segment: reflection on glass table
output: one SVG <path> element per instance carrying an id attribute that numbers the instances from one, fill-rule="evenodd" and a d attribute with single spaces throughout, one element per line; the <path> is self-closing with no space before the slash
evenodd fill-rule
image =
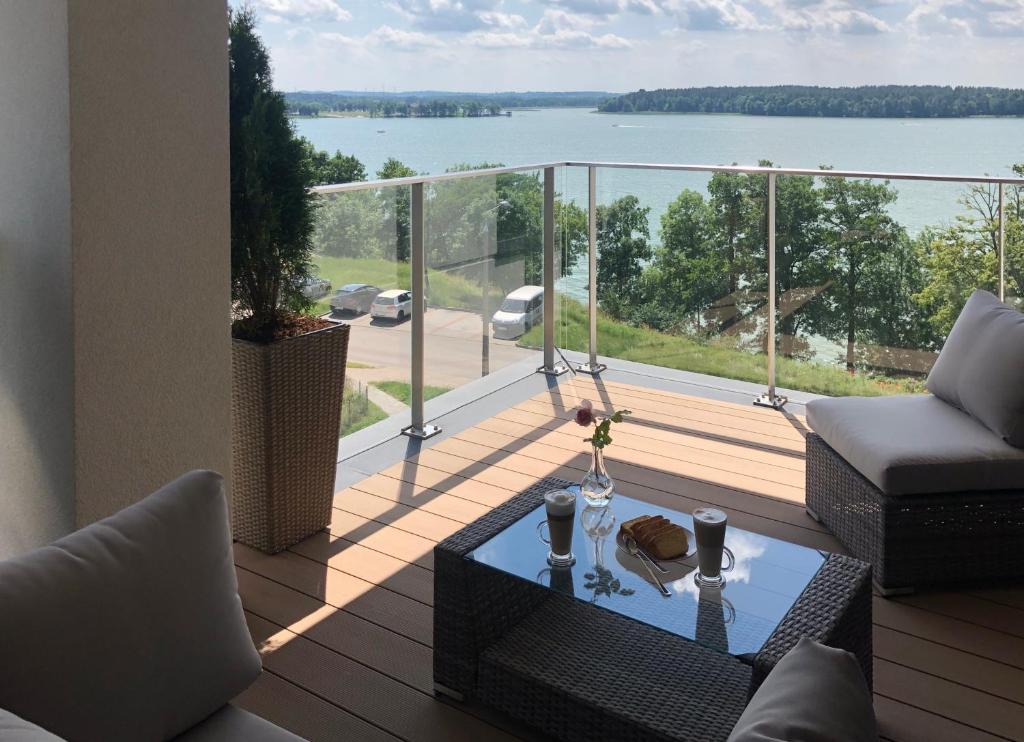
<path id="1" fill-rule="evenodd" d="M 468 557 L 491 567 L 699 643 L 714 650 L 740 657 L 756 654 L 826 560 L 827 554 L 729 526 L 725 542 L 736 558 L 724 589 L 701 589 L 694 581 L 697 556 L 658 562 L 668 571 L 658 575 L 669 591 L 668 598 L 661 595 L 637 557 L 632 556 L 617 545 L 616 536 L 620 523 L 641 515 L 661 515 L 692 532 L 693 525 L 691 516 L 618 495 L 607 509 L 584 508 L 577 511 L 572 545 L 578 559 L 570 568 L 550 568 L 546 562 L 547 547 L 537 537 L 537 524 L 546 519 L 542 505 L 472 551 Z"/>

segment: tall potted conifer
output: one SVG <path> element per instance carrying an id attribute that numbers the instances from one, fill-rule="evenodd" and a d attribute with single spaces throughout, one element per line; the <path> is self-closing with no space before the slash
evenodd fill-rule
<path id="1" fill-rule="evenodd" d="M 277 552 L 327 526 L 330 519 L 349 328 L 302 314 L 310 305 L 299 287 L 311 269 L 316 198 L 308 189 L 312 176 L 307 156 L 288 119 L 283 95 L 273 90 L 268 53 L 255 31 L 256 17 L 250 9 L 231 11 L 229 47 L 230 77 L 231 239 L 233 319 L 233 526 L 235 539 L 269 553 Z"/>

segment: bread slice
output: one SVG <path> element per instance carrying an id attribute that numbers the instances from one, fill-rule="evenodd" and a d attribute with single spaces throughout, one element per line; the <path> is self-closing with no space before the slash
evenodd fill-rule
<path id="1" fill-rule="evenodd" d="M 659 534 L 674 527 L 668 520 L 643 528 L 643 532 L 639 534 L 638 543 L 645 550 L 649 545 L 653 543 Z"/>
<path id="2" fill-rule="evenodd" d="M 665 560 L 678 558 L 685 555 L 688 550 L 688 539 L 685 530 L 679 526 L 673 524 L 668 528 L 657 532 L 650 543 L 643 547 L 646 553 L 654 559 Z"/>
<path id="3" fill-rule="evenodd" d="M 620 525 L 620 530 L 634 539 L 636 538 L 635 532 L 635 528 L 641 524 L 652 518 L 652 516 L 647 515 L 643 515 L 624 522 Z"/>
<path id="4" fill-rule="evenodd" d="M 667 519 L 661 516 L 654 516 L 633 527 L 633 536 L 642 547 L 644 542 L 651 534 L 670 523 Z"/>

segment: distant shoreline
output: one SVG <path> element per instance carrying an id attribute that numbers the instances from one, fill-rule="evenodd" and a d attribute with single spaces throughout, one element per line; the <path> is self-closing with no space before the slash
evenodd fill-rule
<path id="1" fill-rule="evenodd" d="M 599 105 L 599 111 L 610 113 L 688 113 L 813 118 L 932 119 L 963 119 L 980 117 L 1005 118 L 1024 118 L 1024 89 L 1010 88 L 924 85 L 873 85 L 853 87 L 833 87 L 798 85 L 732 86 L 642 89 L 606 100 Z"/>
<path id="2" fill-rule="evenodd" d="M 986 114 L 954 116 L 939 116 L 935 115 L 925 116 L 914 116 L 910 115 L 896 116 L 840 116 L 818 115 L 770 114 L 757 114 L 733 112 L 690 112 L 658 111 L 606 111 L 594 108 L 591 113 L 606 115 L 645 116 L 698 116 L 715 117 L 738 116 L 746 118 L 785 118 L 801 120 L 818 120 L 822 119 L 841 120 L 886 120 L 890 121 L 909 120 L 917 121 L 938 120 L 948 121 L 953 120 L 966 120 L 989 119 L 1003 120 L 1010 119 L 1024 119 L 1024 114 L 1012 114 L 1000 115 Z"/>

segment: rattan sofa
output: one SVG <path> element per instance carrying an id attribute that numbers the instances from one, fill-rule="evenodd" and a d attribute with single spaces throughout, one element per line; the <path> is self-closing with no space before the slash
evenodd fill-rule
<path id="1" fill-rule="evenodd" d="M 853 397 L 815 400 L 807 405 L 807 422 L 814 432 L 806 440 L 806 503 L 809 514 L 824 523 L 855 556 L 874 565 L 873 577 L 883 594 L 903 593 L 930 586 L 999 582 L 1024 577 L 1024 316 L 981 290 L 972 296 L 954 327 L 927 381 L 931 394 L 868 398 Z"/>

